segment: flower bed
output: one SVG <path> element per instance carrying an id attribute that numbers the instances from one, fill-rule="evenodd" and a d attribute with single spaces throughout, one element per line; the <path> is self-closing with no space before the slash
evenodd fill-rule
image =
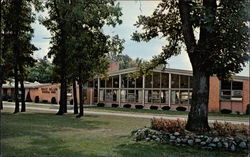
<path id="1" fill-rule="evenodd" d="M 247 153 L 250 149 L 249 136 L 248 138 L 249 132 L 249 126 L 241 124 L 222 123 L 216 121 L 210 124 L 211 130 L 206 132 L 202 131 L 198 133 L 188 132 L 185 128 L 186 122 L 180 120 L 152 119 L 150 128 L 137 129 L 132 132 L 132 134 L 137 142 L 142 140 L 159 142 L 164 143 L 174 144 L 178 146 L 193 146 L 200 147 L 206 149 L 224 149 L 230 151 L 242 151 Z"/>

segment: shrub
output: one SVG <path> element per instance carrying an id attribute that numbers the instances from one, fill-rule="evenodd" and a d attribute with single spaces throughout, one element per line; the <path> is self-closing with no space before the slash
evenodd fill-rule
<path id="1" fill-rule="evenodd" d="M 48 100 L 43 100 L 40 102 L 44 103 L 48 103 Z"/>
<path id="2" fill-rule="evenodd" d="M 178 111 L 186 111 L 188 109 L 185 107 L 180 106 L 175 109 Z"/>
<path id="3" fill-rule="evenodd" d="M 106 105 L 103 103 L 99 103 L 98 102 L 97 107 L 104 107 Z"/>
<path id="4" fill-rule="evenodd" d="M 123 107 L 126 108 L 131 108 L 131 105 L 129 104 L 124 104 Z"/>
<path id="5" fill-rule="evenodd" d="M 165 110 L 170 110 L 170 106 L 164 106 L 160 109 Z"/>
<path id="6" fill-rule="evenodd" d="M 39 103 L 40 99 L 39 101 L 39 96 L 36 96 L 35 99 L 34 103 L 35 101 L 35 103 Z"/>
<path id="7" fill-rule="evenodd" d="M 154 105 L 150 106 L 150 109 L 153 110 L 157 110 L 158 108 L 158 106 L 152 106 Z"/>
<path id="8" fill-rule="evenodd" d="M 248 104 L 246 110 L 246 114 L 249 115 L 250 113 L 250 104 Z"/>
<path id="9" fill-rule="evenodd" d="M 234 136 L 238 134 L 242 134 L 247 136 L 248 135 L 249 127 L 248 125 L 240 124 L 234 124 L 225 122 L 225 123 L 220 122 L 216 121 L 212 124 L 212 125 L 211 129 L 216 131 L 219 136 Z"/>
<path id="10" fill-rule="evenodd" d="M 153 118 L 152 120 L 151 118 L 151 128 L 155 130 L 162 131 L 160 130 L 170 133 L 178 132 L 183 133 L 185 132 L 185 129 L 186 121 L 182 121 L 178 119 L 176 120 L 161 119 L 157 119 Z"/>
<path id="11" fill-rule="evenodd" d="M 135 105 L 135 108 L 138 109 L 143 109 L 144 106 L 142 105 Z"/>
<path id="12" fill-rule="evenodd" d="M 226 109 L 222 109 L 221 112 L 223 114 L 228 114 L 232 113 L 232 110 Z"/>
<path id="13" fill-rule="evenodd" d="M 120 105 L 118 104 L 112 104 L 111 106 L 115 108 L 116 108 Z"/>
<path id="14" fill-rule="evenodd" d="M 56 98 L 54 97 L 52 97 L 51 102 L 53 104 L 57 104 Z"/>

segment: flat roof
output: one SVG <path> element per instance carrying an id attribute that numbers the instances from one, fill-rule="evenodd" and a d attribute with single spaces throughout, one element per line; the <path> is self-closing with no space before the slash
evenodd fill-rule
<path id="1" fill-rule="evenodd" d="M 24 88 L 38 88 L 44 86 L 52 85 L 52 83 L 45 83 L 33 82 L 29 82 L 25 81 L 24 84 Z M 9 81 L 7 82 L 4 84 L 3 84 L 2 88 L 14 88 L 15 86 L 15 82 L 13 81 Z M 19 86 L 20 88 L 20 83 Z"/>
<path id="2" fill-rule="evenodd" d="M 164 70 L 158 69 L 154 69 L 153 72 L 158 72 L 169 73 L 176 74 L 187 75 L 191 76 L 193 75 L 193 71 L 189 70 L 176 69 L 172 68 L 165 68 Z M 134 68 L 130 68 L 114 71 L 115 72 L 110 72 L 109 75 L 113 75 L 124 74 L 135 72 L 139 70 L 139 68 L 137 67 L 132 67 Z M 241 76 L 235 75 L 231 77 L 235 80 L 250 80 L 250 77 L 245 76 Z"/>

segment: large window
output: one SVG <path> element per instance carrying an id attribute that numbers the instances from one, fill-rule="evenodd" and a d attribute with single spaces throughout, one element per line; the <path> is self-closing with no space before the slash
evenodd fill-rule
<path id="1" fill-rule="evenodd" d="M 135 79 L 131 78 L 129 78 L 128 81 L 128 88 L 135 88 Z"/>
<path id="2" fill-rule="evenodd" d="M 141 103 L 142 103 L 143 97 L 143 95 L 142 90 L 136 90 L 135 92 L 136 102 Z"/>
<path id="3" fill-rule="evenodd" d="M 122 88 L 127 88 L 127 86 L 128 80 L 126 74 L 122 75 L 121 76 L 121 82 L 122 80 L 121 84 Z"/>
<path id="4" fill-rule="evenodd" d="M 157 104 L 161 103 L 161 99 L 160 90 L 153 90 L 152 93 L 152 103 L 157 103 Z"/>
<path id="5" fill-rule="evenodd" d="M 100 96 L 99 102 L 100 101 L 104 101 L 105 96 L 105 92 L 104 89 L 100 89 L 100 94 L 99 92 Z"/>
<path id="6" fill-rule="evenodd" d="M 171 88 L 179 88 L 179 75 L 175 74 L 172 74 L 171 77 Z"/>
<path id="7" fill-rule="evenodd" d="M 136 90 L 128 90 L 128 94 L 127 99 L 128 102 L 136 102 L 135 91 Z"/>
<path id="8" fill-rule="evenodd" d="M 107 81 L 103 80 L 100 80 L 100 86 L 101 88 L 105 88 L 105 82 Z"/>
<path id="9" fill-rule="evenodd" d="M 109 77 L 107 81 L 106 79 L 106 88 L 112 88 L 112 77 Z"/>
<path id="10" fill-rule="evenodd" d="M 189 78 L 189 77 L 185 75 L 180 75 L 180 88 L 188 88 L 189 84 L 188 86 Z"/>
<path id="11" fill-rule="evenodd" d="M 105 97 L 105 101 L 112 102 L 113 100 L 113 93 L 111 89 L 106 89 Z"/>
<path id="12" fill-rule="evenodd" d="M 144 78 L 140 77 L 136 79 L 136 88 L 142 88 L 143 86 L 143 79 Z"/>
<path id="13" fill-rule="evenodd" d="M 161 88 L 169 88 L 169 74 L 167 73 L 162 73 L 161 76 Z"/>
<path id="14" fill-rule="evenodd" d="M 127 102 L 127 90 L 121 90 L 121 102 Z"/>
<path id="15" fill-rule="evenodd" d="M 237 81 L 221 81 L 221 100 L 226 100 L 230 101 L 228 100 L 238 101 L 242 101 L 242 94 L 243 86 L 243 82 Z"/>
<path id="16" fill-rule="evenodd" d="M 161 103 L 163 103 L 166 104 L 164 103 L 168 104 L 169 102 L 169 91 L 167 90 L 162 90 L 161 93 Z"/>
<path id="17" fill-rule="evenodd" d="M 119 75 L 115 76 L 113 76 L 113 88 L 119 88 Z"/>
<path id="18" fill-rule="evenodd" d="M 145 88 L 152 88 L 152 75 L 146 75 L 145 78 Z"/>
<path id="19" fill-rule="evenodd" d="M 152 95 L 151 90 L 145 90 L 145 94 L 144 92 L 145 96 L 145 100 L 144 98 L 145 103 L 151 103 L 152 97 Z"/>
<path id="20" fill-rule="evenodd" d="M 161 78 L 160 80 L 161 76 L 160 78 L 160 73 L 158 72 L 154 72 L 153 75 L 153 88 L 160 88 L 160 82 Z"/>

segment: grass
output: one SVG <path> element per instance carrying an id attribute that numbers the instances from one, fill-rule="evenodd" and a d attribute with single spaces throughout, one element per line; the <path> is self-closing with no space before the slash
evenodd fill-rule
<path id="1" fill-rule="evenodd" d="M 28 113 L 21 113 L 13 115 L 6 110 L 1 114 L 1 157 L 98 157 L 135 157 L 186 157 L 201 156 L 210 157 L 219 156 L 224 157 L 243 156 L 247 154 L 232 153 L 221 151 L 209 151 L 187 147 L 178 147 L 170 145 L 165 145 L 156 143 L 142 142 L 135 142 L 131 136 L 130 138 L 130 133 L 133 129 L 151 125 L 149 119 L 112 116 L 100 116 L 88 115 L 77 120 L 74 115 L 57 116 L 53 113 L 36 113 L 32 112 Z"/>

